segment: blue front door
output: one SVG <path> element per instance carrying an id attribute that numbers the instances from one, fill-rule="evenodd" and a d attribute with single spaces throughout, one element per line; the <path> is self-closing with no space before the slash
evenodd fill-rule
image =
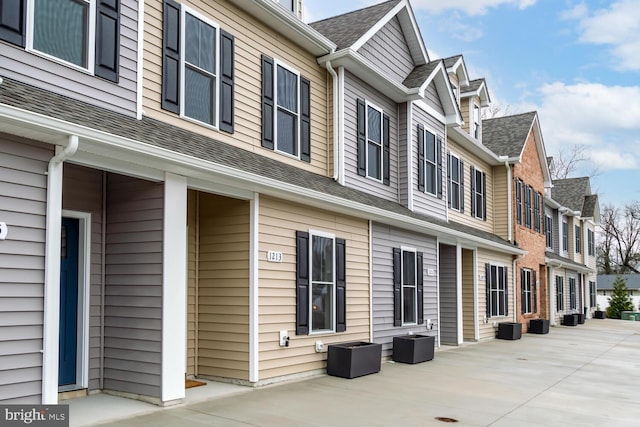
<path id="1" fill-rule="evenodd" d="M 61 257 L 60 280 L 60 319 L 59 342 L 59 385 L 76 384 L 77 348 L 78 313 L 78 254 L 79 220 L 72 218 L 63 218 L 61 232 Z"/>

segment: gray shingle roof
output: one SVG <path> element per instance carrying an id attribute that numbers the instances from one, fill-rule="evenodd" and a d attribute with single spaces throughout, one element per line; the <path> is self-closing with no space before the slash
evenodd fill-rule
<path id="1" fill-rule="evenodd" d="M 582 217 L 594 217 L 596 213 L 596 208 L 598 205 L 598 195 L 589 195 L 585 197 L 582 212 Z"/>
<path id="2" fill-rule="evenodd" d="M 554 252 L 550 251 L 545 251 L 545 257 L 556 260 L 560 261 L 564 264 L 569 268 L 572 266 L 579 271 L 583 271 L 590 268 L 589 267 L 562 256 Z"/>
<path id="3" fill-rule="evenodd" d="M 610 274 L 612 275 L 597 275 L 597 289 L 613 289 L 613 283 L 618 276 L 618 275 Z M 640 290 L 640 274 L 622 274 L 621 277 L 625 280 L 627 289 L 632 290 Z"/>
<path id="4" fill-rule="evenodd" d="M 590 195 L 589 177 L 580 177 L 578 178 L 571 178 L 555 180 L 552 181 L 553 187 L 551 191 L 551 198 L 562 205 L 569 208 L 574 211 L 583 211 L 585 201 L 585 197 Z M 593 211 L 593 207 L 591 207 L 591 211 Z M 590 216 L 586 215 L 582 214 L 582 216 Z"/>
<path id="5" fill-rule="evenodd" d="M 515 157 L 520 155 L 524 147 L 530 130 L 537 112 L 529 112 L 527 113 L 484 120 L 482 121 L 482 143 L 497 155 L 502 156 Z"/>
<path id="6" fill-rule="evenodd" d="M 146 117 L 141 120 L 60 95 L 4 77 L 0 90 L 0 103 L 126 138 L 204 160 L 214 164 L 224 165 L 242 171 L 332 196 L 374 207 L 460 232 L 506 246 L 512 246 L 511 243 L 495 235 L 461 224 L 442 220 L 413 212 L 399 204 L 358 190 L 340 185 L 330 178 L 297 168 L 259 154 L 230 145 L 200 134 L 176 127 L 160 121 Z"/>
<path id="7" fill-rule="evenodd" d="M 463 55 L 456 55 L 444 59 L 444 64 L 446 68 L 449 68 L 453 66 L 462 56 Z"/>
<path id="8" fill-rule="evenodd" d="M 435 60 L 426 64 L 415 67 L 412 71 L 403 82 L 403 85 L 409 88 L 413 88 L 420 87 L 427 79 L 442 60 Z"/>
<path id="9" fill-rule="evenodd" d="M 359 39 L 383 17 L 402 0 L 390 0 L 385 2 L 365 8 L 311 23 L 309 25 L 316 30 L 332 41 L 337 45 L 337 50 L 345 49 L 352 45 Z"/>
<path id="10" fill-rule="evenodd" d="M 466 92 L 474 92 L 478 90 L 484 82 L 486 86 L 486 83 L 484 78 L 479 78 L 481 79 L 476 79 L 469 82 L 469 85 L 462 87 L 461 86 L 461 91 Z"/>

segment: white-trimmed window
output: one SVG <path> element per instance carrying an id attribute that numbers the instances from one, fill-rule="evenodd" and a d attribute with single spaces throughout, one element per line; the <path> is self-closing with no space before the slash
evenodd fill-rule
<path id="1" fill-rule="evenodd" d="M 569 299 L 570 305 L 569 309 L 572 310 L 576 310 L 577 308 L 577 297 L 576 280 L 573 276 L 568 279 L 569 283 Z"/>
<path id="2" fill-rule="evenodd" d="M 474 103 L 473 106 L 473 134 L 474 138 L 479 139 L 480 139 L 480 107 Z"/>
<path id="3" fill-rule="evenodd" d="M 534 310 L 533 305 L 534 297 L 534 293 L 532 277 L 532 271 L 528 269 L 521 269 L 521 310 L 523 314 L 528 313 L 532 313 Z"/>
<path id="4" fill-rule="evenodd" d="M 331 234 L 312 231 L 309 234 L 310 240 L 309 251 L 309 255 L 311 270 L 311 294 L 309 310 L 310 310 L 310 332 L 335 332 L 335 321 L 335 287 L 336 283 L 335 278 L 335 236 Z"/>
<path id="5" fill-rule="evenodd" d="M 487 204 L 486 174 L 472 165 L 470 169 L 471 191 L 471 215 L 476 218 L 486 220 L 486 202 Z"/>
<path id="6" fill-rule="evenodd" d="M 508 316 L 508 300 L 507 267 L 485 264 L 485 269 L 487 292 L 487 317 Z"/>
<path id="7" fill-rule="evenodd" d="M 276 71 L 274 76 L 275 98 L 275 133 L 276 137 L 275 144 L 275 150 L 291 155 L 299 159 L 300 147 L 300 141 L 299 137 L 300 131 L 300 75 L 298 71 L 281 63 L 276 60 L 275 65 Z"/>
<path id="8" fill-rule="evenodd" d="M 402 267 L 401 269 L 402 275 L 401 279 L 402 283 L 402 321 L 403 325 L 412 324 L 417 324 L 417 266 L 416 253 L 415 249 L 407 248 L 402 248 Z"/>
<path id="9" fill-rule="evenodd" d="M 463 212 L 464 212 L 464 162 L 452 152 L 447 154 L 448 159 L 447 163 L 448 167 L 448 203 L 450 208 Z"/>
<path id="10" fill-rule="evenodd" d="M 444 146 L 442 138 L 420 124 L 417 125 L 418 155 L 418 190 L 435 195 L 439 198 L 443 198 L 442 183 L 442 178 L 443 154 Z"/>
<path id="11" fill-rule="evenodd" d="M 558 312 L 563 311 L 564 309 L 564 278 L 561 276 L 556 276 L 556 307 Z"/>
<path id="12" fill-rule="evenodd" d="M 377 180 L 382 181 L 383 149 L 383 111 L 376 106 L 367 102 L 366 107 L 367 112 L 366 117 L 366 130 L 367 134 L 366 138 L 367 144 L 366 154 L 367 176 Z"/>
<path id="13" fill-rule="evenodd" d="M 219 103 L 218 80 L 218 55 L 219 25 L 205 17 L 183 6 L 181 17 L 182 21 L 181 50 L 184 54 L 181 57 L 181 98 L 180 103 L 182 116 L 208 125 L 217 128 L 218 107 Z"/>

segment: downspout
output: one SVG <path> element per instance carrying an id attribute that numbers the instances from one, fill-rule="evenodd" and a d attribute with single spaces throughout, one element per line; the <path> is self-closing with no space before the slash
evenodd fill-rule
<path id="1" fill-rule="evenodd" d="M 76 153 L 79 139 L 77 135 L 70 135 L 66 146 L 55 155 L 49 162 L 47 172 L 47 194 L 45 244 L 45 268 L 43 342 L 42 404 L 58 404 L 58 358 L 59 348 L 58 339 L 59 335 L 60 273 L 61 220 L 62 208 L 63 162 Z"/>
<path id="2" fill-rule="evenodd" d="M 339 163 L 339 156 L 341 145 L 339 129 L 341 126 L 340 116 L 341 110 L 339 91 L 339 80 L 338 75 L 331 65 L 331 61 L 327 61 L 325 65 L 332 77 L 333 83 L 333 176 L 333 180 L 339 182 L 340 178 Z"/>

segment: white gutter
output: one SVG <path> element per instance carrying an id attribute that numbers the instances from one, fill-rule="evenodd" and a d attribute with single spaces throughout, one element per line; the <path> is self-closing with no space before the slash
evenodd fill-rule
<path id="1" fill-rule="evenodd" d="M 61 150 L 49 161 L 47 173 L 47 194 L 45 244 L 45 268 L 44 301 L 42 384 L 42 404 L 58 404 L 58 399 L 59 317 L 60 292 L 60 260 L 62 204 L 63 162 L 76 153 L 79 139 L 77 135 L 70 135 L 66 146 Z"/>
<path id="2" fill-rule="evenodd" d="M 298 202 L 305 201 L 310 205 L 325 208 L 329 205 L 336 211 L 350 215 L 358 215 L 362 218 L 384 221 L 392 221 L 396 226 L 417 232 L 446 236 L 487 248 L 492 248 L 504 253 L 523 254 L 527 252 L 510 245 L 492 241 L 444 226 L 390 211 L 307 188 L 294 185 L 253 173 L 183 154 L 177 152 L 108 133 L 2 104 L 0 104 L 0 117 L 21 122 L 25 125 L 35 125 L 54 133 L 74 134 L 80 138 L 95 141 L 107 147 L 126 150 L 132 153 L 161 160 L 166 167 L 175 164 L 188 168 L 205 172 L 214 179 L 216 174 L 235 181 L 243 188 L 259 192 L 263 194 Z"/>
<path id="3" fill-rule="evenodd" d="M 342 111 L 338 101 L 340 97 L 338 92 L 339 90 L 339 85 L 338 76 L 336 72 L 333 68 L 330 61 L 326 61 L 325 66 L 326 68 L 332 76 L 333 84 L 333 180 L 339 182 L 340 178 L 339 163 L 338 159 L 341 148 L 339 138 L 340 119 Z"/>

